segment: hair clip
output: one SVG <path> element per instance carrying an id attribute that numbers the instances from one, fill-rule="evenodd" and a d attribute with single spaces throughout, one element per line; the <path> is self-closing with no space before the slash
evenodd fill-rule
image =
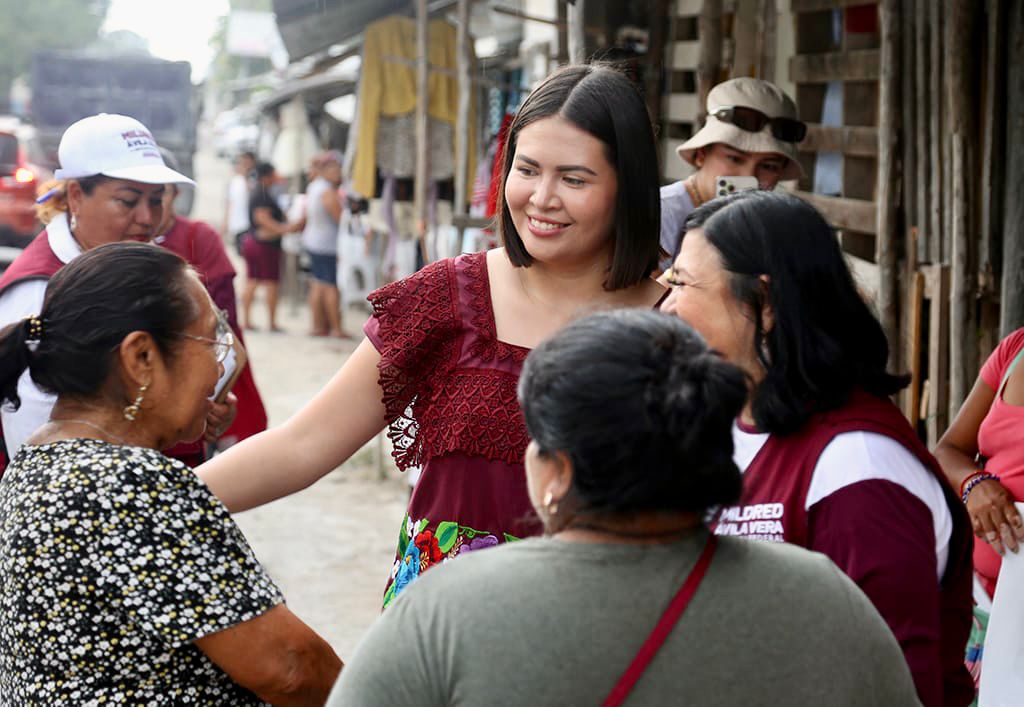
<path id="1" fill-rule="evenodd" d="M 36 199 L 35 202 L 37 204 L 42 204 L 49 200 L 57 194 L 59 193 L 60 189 L 59 187 L 54 187 Z"/>

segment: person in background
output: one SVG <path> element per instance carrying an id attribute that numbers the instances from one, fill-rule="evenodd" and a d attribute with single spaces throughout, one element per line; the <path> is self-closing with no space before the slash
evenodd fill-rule
<path id="1" fill-rule="evenodd" d="M 223 311 L 236 336 L 245 344 L 237 320 L 237 309 L 234 285 L 235 271 L 229 259 L 221 236 L 209 224 L 177 215 L 174 207 L 179 188 L 169 184 L 164 191 L 163 217 L 153 242 L 179 255 L 196 271 L 218 310 Z M 227 446 L 266 429 L 267 425 L 267 414 L 252 374 L 250 360 L 240 374 L 232 390 L 231 398 L 236 400 L 237 415 L 232 419 L 208 420 L 207 430 L 204 439 L 180 444 L 164 453 L 194 467 L 207 459 L 207 444 L 223 443 Z M 173 169 L 178 170 L 176 159 L 172 153 L 161 148 L 161 153 L 166 164 Z"/>
<path id="2" fill-rule="evenodd" d="M 790 97 L 772 83 L 758 79 L 742 77 L 723 82 L 712 88 L 707 97 L 707 119 L 703 128 L 676 149 L 679 156 L 697 170 L 687 179 L 661 187 L 661 247 L 669 256 L 661 262 L 662 269 L 669 268 L 679 249 L 685 220 L 693 210 L 716 196 L 716 182 L 719 177 L 756 177 L 760 189 L 773 190 L 780 180 L 796 179 L 804 175 L 797 157 L 797 145 L 806 135 L 806 125 L 798 120 L 795 104 Z"/>
<path id="3" fill-rule="evenodd" d="M 284 235 L 301 230 L 301 223 L 289 224 L 272 190 L 277 178 L 275 168 L 270 163 L 260 163 L 256 168 L 257 183 L 250 195 L 249 202 L 250 230 L 243 241 L 243 254 L 247 268 L 247 276 L 242 295 L 242 310 L 241 323 L 243 329 L 254 329 L 251 316 L 252 305 L 258 288 L 263 285 L 268 309 L 269 330 L 273 332 L 281 331 L 276 321 L 281 258 L 281 239 Z"/>
<path id="4" fill-rule="evenodd" d="M 958 490 L 969 514 L 976 539 L 973 554 L 974 573 L 980 584 L 980 604 L 989 606 L 995 592 L 1003 557 L 1008 550 L 1017 553 L 1024 542 L 1024 522 L 1014 503 L 1024 501 L 1024 445 L 1020 442 L 1024 428 L 1024 367 L 1019 364 L 1024 355 L 1024 329 L 1018 329 L 1003 339 L 986 361 L 972 390 L 950 426 L 939 440 L 934 452 L 951 484 Z M 982 670 L 982 652 L 989 616 L 984 606 L 975 606 L 974 630 L 968 648 L 968 664 L 977 682 Z"/>
<path id="5" fill-rule="evenodd" d="M 345 338 L 341 317 L 340 296 L 337 280 L 338 262 L 337 258 L 338 228 L 342 213 L 342 203 L 339 191 L 342 181 L 341 164 L 343 157 L 336 151 L 329 151 L 319 157 L 316 163 L 316 175 L 307 187 L 305 224 L 302 234 L 302 245 L 311 258 L 311 276 L 309 302 L 313 324 L 312 335 Z"/>
<path id="6" fill-rule="evenodd" d="M 961 502 L 946 482 L 940 468 L 890 397 L 908 383 L 908 378 L 887 373 L 889 346 L 882 328 L 857 289 L 832 228 L 814 208 L 792 194 L 748 190 L 710 202 L 692 213 L 669 279 L 672 291 L 662 308 L 694 326 L 715 350 L 744 370 L 751 381 L 748 400 L 734 428 L 735 458 L 743 473 L 744 491 L 739 503 L 727 506 L 715 517 L 715 532 L 799 545 L 826 554 L 867 594 L 899 640 L 921 699 L 927 707 L 965 705 L 973 699 L 973 685 L 962 660 L 971 620 L 970 524 Z"/>
<path id="7" fill-rule="evenodd" d="M 52 277 L 40 311 L 0 332 L 0 402 L 18 407 L 18 381 L 25 371 L 57 399 L 47 420 L 23 444 L 0 483 L 0 694 L 5 705 L 31 704 L 322 705 L 342 665 L 329 645 L 293 614 L 228 513 L 189 467 L 157 451 L 203 435 L 210 397 L 232 343 L 232 333 L 192 269 L 175 253 L 143 243 L 110 243 L 84 253 Z"/>
<path id="8" fill-rule="evenodd" d="M 123 115 L 101 114 L 82 119 L 67 128 L 58 147 L 60 168 L 55 171 L 55 180 L 41 186 L 36 212 L 46 227 L 0 276 L 0 327 L 39 313 L 49 278 L 82 253 L 105 243 L 128 240 L 151 241 L 163 217 L 164 184 L 193 184 L 190 179 L 166 166 L 148 129 L 137 120 Z M 37 387 L 26 372 L 19 384 L 20 407 L 15 411 L 5 407 L 0 410 L 8 459 L 14 456 L 27 437 L 46 421 L 56 398 Z M 210 412 L 222 417 L 230 412 L 220 407 Z"/>
<path id="9" fill-rule="evenodd" d="M 399 543 L 383 601 L 388 604 L 418 576 L 464 548 L 478 550 L 538 533 L 541 529 L 532 517 L 522 462 L 527 439 L 514 389 L 529 349 L 590 308 L 656 307 L 667 291 L 650 277 L 658 260 L 657 153 L 653 130 L 643 99 L 626 75 L 602 65 L 573 65 L 551 74 L 526 100 L 509 131 L 503 166 L 500 228 L 505 248 L 433 262 L 416 274 L 375 291 L 369 297 L 374 312 L 364 329 L 366 336 L 325 389 L 282 426 L 247 440 L 204 464 L 197 472 L 234 513 L 260 505 L 305 488 L 333 470 L 387 426 L 394 445 L 393 455 L 400 470 L 422 465 L 422 472 L 401 525 Z"/>
<path id="10" fill-rule="evenodd" d="M 256 166 L 256 156 L 251 152 L 246 151 L 238 155 L 234 162 L 234 173 L 228 184 L 228 188 L 222 232 L 225 241 L 229 239 L 235 243 L 237 251 L 241 256 L 243 236 L 250 230 L 249 205 L 249 195 L 255 185 L 254 171 Z"/>
<path id="11" fill-rule="evenodd" d="M 704 520 L 711 509 L 738 500 L 742 481 L 732 457 L 731 427 L 746 398 L 744 374 L 718 356 L 684 323 L 652 311 L 622 310 L 595 314 L 570 324 L 529 353 L 518 388 L 530 441 L 525 458 L 530 500 L 547 535 L 452 559 L 411 587 L 371 626 L 333 690 L 328 707 L 382 705 L 598 705 L 613 694 L 630 704 L 723 706 L 766 704 L 880 707 L 917 704 L 913 683 L 893 635 L 863 593 L 825 557 L 794 547 L 712 536 Z M 635 663 L 646 638 L 659 628 L 667 634 L 648 665 Z M 682 596 L 682 616 L 665 611 Z"/>

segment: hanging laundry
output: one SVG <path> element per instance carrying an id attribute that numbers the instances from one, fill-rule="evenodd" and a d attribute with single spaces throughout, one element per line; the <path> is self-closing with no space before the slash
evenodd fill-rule
<path id="1" fill-rule="evenodd" d="M 365 196 L 377 196 L 375 180 L 379 163 L 378 152 L 387 136 L 390 140 L 404 124 L 392 122 L 382 129 L 382 119 L 413 116 L 416 105 L 416 66 L 417 50 L 415 21 L 404 16 L 391 16 L 367 26 L 365 32 L 355 131 L 350 139 L 351 161 L 351 182 L 356 191 Z M 428 58 L 431 69 L 446 69 L 446 73 L 431 70 L 428 80 L 428 116 L 454 129 L 458 110 L 458 82 L 456 76 L 456 27 L 442 20 L 433 20 L 428 25 Z M 469 130 L 469 173 L 473 172 L 476 146 L 475 131 Z M 384 161 L 400 166 L 395 150 L 384 154 Z M 454 166 L 454 144 L 450 137 L 443 149 L 453 156 L 449 159 Z M 445 130 L 431 136 L 444 144 Z M 475 107 L 471 105 L 470 125 L 475 125 Z M 400 176 L 387 169 L 381 169 L 383 175 Z M 415 147 L 409 149 L 411 160 L 415 160 Z M 438 156 L 439 169 L 445 166 Z"/>

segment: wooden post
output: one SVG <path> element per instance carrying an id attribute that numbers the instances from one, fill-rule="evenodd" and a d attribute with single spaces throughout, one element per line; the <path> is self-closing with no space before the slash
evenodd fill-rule
<path id="1" fill-rule="evenodd" d="M 900 195 L 903 209 L 905 230 L 909 230 L 917 214 L 916 174 L 917 170 L 917 146 L 913 131 L 916 124 L 916 75 L 914 37 L 915 39 L 915 8 L 916 0 L 902 0 L 899 21 L 901 25 L 901 45 L 902 65 L 900 73 L 901 111 L 900 139 L 902 146 L 902 174 Z"/>
<path id="2" fill-rule="evenodd" d="M 468 156 L 469 132 L 474 128 L 470 124 L 471 81 L 468 42 L 470 0 L 458 0 L 458 21 L 456 51 L 456 56 L 458 79 L 458 102 L 455 135 L 455 174 L 454 215 L 463 216 L 467 210 L 468 182 Z"/>
<path id="3" fill-rule="evenodd" d="M 976 231 L 974 227 L 973 154 L 971 143 L 975 136 L 972 118 L 977 107 L 973 100 L 974 68 L 973 30 L 975 13 L 972 0 L 950 0 L 947 53 L 955 58 L 949 62 L 951 71 L 948 77 L 948 106 L 951 159 L 950 171 L 951 188 L 950 210 L 951 312 L 950 337 L 951 345 L 949 406 L 951 420 L 964 402 L 977 374 L 978 345 L 975 314 L 976 294 L 976 267 L 973 255 Z"/>
<path id="4" fill-rule="evenodd" d="M 660 120 L 662 102 L 661 98 L 662 76 L 665 69 L 665 44 L 667 29 L 671 24 L 668 12 L 671 4 L 670 0 L 654 0 L 654 6 L 650 25 L 649 46 L 647 61 L 645 69 L 645 98 L 650 118 L 653 124 L 657 126 Z"/>
<path id="5" fill-rule="evenodd" d="M 1010 2 L 1006 25 L 1008 41 L 1006 92 L 1007 96 L 1006 155 L 1004 162 L 1006 166 L 1004 198 L 1003 247 L 1000 330 L 1003 337 L 1024 324 L 1024 197 L 1024 98 L 1024 2 Z"/>
<path id="6" fill-rule="evenodd" d="M 949 267 L 935 263 L 926 270 L 926 288 L 930 302 L 929 323 L 929 366 L 928 391 L 926 411 L 927 419 L 927 441 L 929 447 L 934 447 L 947 425 L 948 417 L 947 395 L 948 391 L 949 319 Z"/>
<path id="7" fill-rule="evenodd" d="M 919 271 L 911 275 L 910 296 L 910 303 L 911 311 L 909 321 L 909 327 L 911 338 L 909 369 L 911 376 L 911 383 L 909 391 L 909 409 L 904 412 L 915 427 L 920 417 L 922 404 L 921 395 L 921 358 L 922 314 L 925 279 L 923 274 Z"/>
<path id="8" fill-rule="evenodd" d="M 585 0 L 570 0 L 572 4 L 568 5 L 568 31 L 569 59 L 572 64 L 583 64 L 586 60 L 585 31 Z"/>
<path id="9" fill-rule="evenodd" d="M 938 264 L 943 262 L 942 239 L 942 212 L 943 186 L 942 173 L 944 134 L 942 130 L 943 95 L 942 90 L 942 36 L 941 3 L 937 0 L 930 0 L 927 4 L 930 10 L 929 26 L 930 72 L 929 108 L 930 124 L 930 182 L 929 197 L 930 209 L 927 233 L 929 244 L 928 261 Z"/>
<path id="10" fill-rule="evenodd" d="M 1007 42 L 1006 27 L 1006 3 L 1002 0 L 987 0 L 987 49 L 985 60 L 983 83 L 985 90 L 982 111 L 983 150 L 980 161 L 981 171 L 979 229 L 980 236 L 978 257 L 979 271 L 985 272 L 986 280 L 981 290 L 988 297 L 996 294 L 995 274 L 999 272 L 1002 260 L 1000 251 L 1001 219 L 1003 208 L 1003 179 L 1006 167 L 1004 160 L 1004 138 L 1006 107 L 1006 95 L 1005 91 Z"/>
<path id="11" fill-rule="evenodd" d="M 876 187 L 876 249 L 875 256 L 879 274 L 877 306 L 881 321 L 890 345 L 890 361 L 897 360 L 900 341 L 898 327 L 898 242 L 897 203 L 899 188 L 899 175 L 897 167 L 901 108 L 900 104 L 901 48 L 899 0 L 882 0 L 880 6 L 881 46 L 879 97 L 878 152 Z"/>
<path id="12" fill-rule="evenodd" d="M 557 40 L 556 65 L 561 66 L 569 63 L 568 32 L 567 5 L 563 2 L 556 2 L 557 10 L 556 20 L 557 36 Z"/>
<path id="13" fill-rule="evenodd" d="M 706 117 L 706 103 L 708 94 L 713 86 L 717 84 L 721 70 L 722 50 L 722 0 L 704 0 L 698 22 L 698 35 L 700 42 L 700 52 L 697 69 L 698 95 L 698 111 L 696 131 L 703 123 Z"/>
<path id="14" fill-rule="evenodd" d="M 427 193 L 429 174 L 429 138 L 428 134 L 429 68 L 428 19 L 427 0 L 415 0 L 416 6 L 417 72 L 417 97 L 415 119 L 416 157 L 414 191 L 414 203 L 417 225 L 417 235 L 424 261 L 430 262 L 432 254 L 427 246 L 426 237 L 428 212 Z"/>
<path id="15" fill-rule="evenodd" d="M 942 84 L 939 100 L 942 112 L 942 149 L 943 153 L 942 166 L 942 254 L 943 262 L 949 264 L 952 257 L 953 182 L 952 176 L 953 162 L 953 143 L 950 132 L 949 95 L 950 77 L 954 70 L 954 57 L 950 44 L 954 31 L 951 25 L 953 11 L 957 0 L 945 0 L 941 3 L 942 39 L 942 49 L 943 63 L 937 66 L 942 77 Z M 955 61 L 961 61 L 958 56 Z"/>
<path id="16" fill-rule="evenodd" d="M 758 40 L 759 44 L 758 61 L 758 77 L 771 82 L 775 82 L 775 72 L 776 68 L 778 39 L 777 28 L 777 13 L 776 0 L 760 0 L 758 11 Z"/>
<path id="17" fill-rule="evenodd" d="M 930 55 L 928 13 L 928 0 L 915 0 L 915 86 L 916 122 L 911 126 L 916 137 L 917 155 L 917 172 L 915 184 L 908 184 L 908 189 L 914 189 L 917 195 L 915 224 L 918 230 L 917 258 L 919 262 L 926 262 L 930 260 L 929 242 L 931 238 L 930 215 L 930 205 L 933 199 L 930 192 L 931 178 L 931 153 L 930 131 L 932 125 L 930 95 Z"/>

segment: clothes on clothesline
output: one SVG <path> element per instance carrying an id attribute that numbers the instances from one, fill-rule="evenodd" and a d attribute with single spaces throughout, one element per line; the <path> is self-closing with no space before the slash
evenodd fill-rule
<path id="1" fill-rule="evenodd" d="M 403 157 L 415 161 L 415 149 L 393 150 L 397 132 L 408 138 L 407 145 L 414 145 L 414 115 L 417 99 L 416 66 L 416 24 L 410 17 L 392 16 L 369 25 L 365 31 L 357 110 L 345 163 L 355 192 L 367 197 L 379 196 L 374 180 L 379 166 L 388 176 L 406 176 L 406 166 L 400 163 Z M 428 80 L 428 117 L 448 127 L 433 135 L 450 157 L 451 171 L 447 170 L 444 159 L 439 155 L 431 155 L 431 162 L 439 162 L 431 171 L 434 179 L 454 174 L 454 140 L 444 140 L 444 135 L 455 127 L 458 111 L 456 27 L 442 20 L 433 20 L 428 25 L 428 58 L 430 66 L 441 71 L 431 71 Z M 469 173 L 475 169 L 475 131 L 470 130 L 468 137 Z M 469 124 L 475 124 L 475 108 L 471 105 Z"/>

